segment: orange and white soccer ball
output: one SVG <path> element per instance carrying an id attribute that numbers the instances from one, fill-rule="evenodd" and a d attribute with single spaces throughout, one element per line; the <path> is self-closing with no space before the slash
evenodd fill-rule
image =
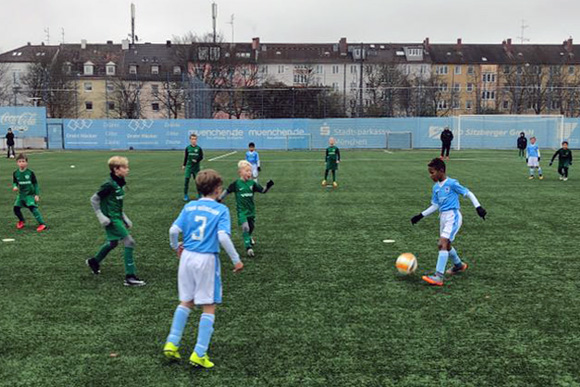
<path id="1" fill-rule="evenodd" d="M 417 260 L 415 256 L 411 253 L 403 253 L 397 258 L 396 263 L 396 267 L 399 272 L 406 275 L 411 274 L 417 269 Z"/>

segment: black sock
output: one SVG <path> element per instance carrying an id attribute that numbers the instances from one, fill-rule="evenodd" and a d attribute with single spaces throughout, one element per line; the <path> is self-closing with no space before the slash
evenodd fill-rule
<path id="1" fill-rule="evenodd" d="M 21 211 L 21 208 L 15 206 L 13 209 L 15 214 L 19 220 L 20 221 L 24 222 L 24 218 Z"/>

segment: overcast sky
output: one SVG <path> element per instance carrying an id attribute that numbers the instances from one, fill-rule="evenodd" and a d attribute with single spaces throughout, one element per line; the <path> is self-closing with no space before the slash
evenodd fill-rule
<path id="1" fill-rule="evenodd" d="M 218 7 L 218 29 L 227 41 L 231 41 L 230 16 L 235 13 L 235 40 L 249 42 L 252 37 L 259 36 L 263 42 L 338 42 L 340 37 L 347 37 L 349 42 L 422 42 L 425 37 L 430 37 L 432 43 L 450 43 L 461 37 L 464 43 L 499 43 L 510 36 L 516 44 L 521 36 L 521 20 L 526 19 L 525 37 L 532 43 L 560 43 L 571 35 L 580 45 L 580 0 L 395 0 L 216 0 Z M 50 44 L 62 43 L 62 28 L 66 43 L 79 43 L 82 38 L 94 43 L 110 41 L 119 42 L 130 32 L 130 0 L 0 0 L 0 51 L 7 51 L 30 42 L 36 44 L 47 40 L 45 29 L 50 30 Z M 190 31 L 200 34 L 211 31 L 211 0 L 133 0 L 136 6 L 136 33 L 141 41 L 161 43 L 175 35 L 180 36 Z"/>

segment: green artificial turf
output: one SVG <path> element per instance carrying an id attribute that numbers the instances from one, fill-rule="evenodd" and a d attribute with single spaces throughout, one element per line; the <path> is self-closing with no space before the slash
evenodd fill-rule
<path id="1" fill-rule="evenodd" d="M 437 151 L 342 151 L 337 189 L 320 187 L 324 169 L 324 152 L 259 152 L 262 160 L 261 184 L 272 178 L 276 184 L 267 195 L 257 195 L 256 258 L 244 259 L 245 271 L 234 275 L 229 257 L 221 253 L 225 303 L 218 308 L 210 355 L 216 366 L 211 372 L 193 369 L 186 364 L 168 364 L 161 352 L 177 302 L 176 275 L 178 262 L 168 243 L 168 229 L 182 207 L 182 152 L 120 152 L 131 160 L 125 211 L 134 223 L 135 257 L 138 273 L 149 284 L 142 288 L 124 288 L 122 248 L 113 251 L 102 264 L 102 275 L 94 277 L 84 263 L 105 240 L 88 200 L 108 175 L 106 162 L 113 152 L 52 152 L 30 153 L 30 167 L 37 175 L 41 190 L 40 210 L 51 229 L 39 235 L 30 212 L 23 210 L 28 222 L 24 230 L 16 230 L 11 183 L 15 161 L 0 159 L 0 236 L 16 242 L 0 242 L 0 386 L 287 386 L 561 386 L 580 385 L 580 295 L 577 278 L 580 272 L 579 236 L 580 170 L 572 165 L 568 182 L 559 181 L 555 168 L 544 163 L 545 180 L 527 180 L 527 167 L 514 151 L 453 151 L 447 173 L 473 191 L 490 215 L 482 222 L 468 200 L 462 200 L 464 223 L 454 246 L 470 267 L 468 271 L 449 280 L 443 288 L 428 287 L 419 276 L 435 268 L 439 225 L 435 214 L 412 227 L 409 219 L 429 206 L 432 184 L 425 165 Z M 227 184 L 236 177 L 236 165 L 244 151 L 213 161 L 207 160 L 228 152 L 207 151 L 202 167 L 218 169 Z M 397 274 L 393 262 L 402 251 L 415 253 L 420 264 L 416 274 L 405 278 Z M 182 346 L 182 356 L 187 360 L 195 343 L 199 311 L 192 312 Z M 232 210 L 232 238 L 242 253 L 241 233 Z M 226 204 L 234 211 L 234 197 L 227 197 Z M 384 244 L 383 239 L 395 239 L 395 244 Z"/>

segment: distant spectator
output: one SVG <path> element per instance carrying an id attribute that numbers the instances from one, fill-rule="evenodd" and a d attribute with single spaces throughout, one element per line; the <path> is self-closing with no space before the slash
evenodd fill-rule
<path id="1" fill-rule="evenodd" d="M 5 137 L 6 138 L 7 152 L 7 158 L 11 158 L 10 157 L 14 158 L 15 156 L 15 151 L 14 146 L 15 144 L 14 139 L 14 135 L 11 128 L 8 128 L 7 133 Z"/>
<path id="2" fill-rule="evenodd" d="M 440 160 L 444 160 L 444 155 L 448 161 L 449 159 L 449 154 L 451 146 L 451 143 L 454 137 L 453 134 L 448 127 L 445 127 L 445 128 L 441 134 L 440 138 L 442 143 L 441 154 Z"/>
<path id="3" fill-rule="evenodd" d="M 521 132 L 520 135 L 517 140 L 517 147 L 519 150 L 519 156 L 520 158 L 524 158 L 525 156 L 525 151 L 527 147 L 527 142 L 528 142 L 524 132 Z"/>

